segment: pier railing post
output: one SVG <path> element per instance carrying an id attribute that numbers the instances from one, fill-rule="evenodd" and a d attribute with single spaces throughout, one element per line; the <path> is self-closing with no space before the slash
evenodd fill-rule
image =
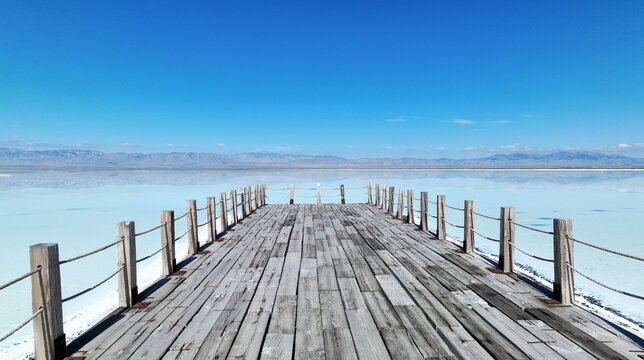
<path id="1" fill-rule="evenodd" d="M 474 233 L 473 233 L 475 225 L 474 210 L 474 200 L 464 200 L 464 229 L 463 246 L 463 250 L 465 253 L 469 253 L 473 251 L 474 247 Z"/>
<path id="2" fill-rule="evenodd" d="M 256 209 L 260 207 L 260 192 L 259 188 L 260 188 L 259 184 L 255 184 L 257 185 L 254 185 L 255 192 L 254 207 Z"/>
<path id="3" fill-rule="evenodd" d="M 368 198 L 367 200 L 367 204 L 371 204 L 373 203 L 372 198 L 372 191 L 371 184 L 372 183 L 368 182 L 367 189 L 368 190 L 367 193 Z"/>
<path id="4" fill-rule="evenodd" d="M 246 189 L 246 201 L 247 211 L 248 215 L 252 214 L 253 211 L 252 206 L 252 195 L 251 186 L 247 186 Z"/>
<path id="5" fill-rule="evenodd" d="M 382 188 L 382 198 L 381 209 L 386 210 L 387 204 L 387 186 L 385 183 Z"/>
<path id="6" fill-rule="evenodd" d="M 130 307 L 136 303 L 138 295 L 136 263 L 135 223 L 131 220 L 117 223 L 117 232 L 116 237 L 119 242 L 117 245 L 118 260 L 117 267 L 126 266 L 120 273 L 118 277 L 119 293 L 119 306 L 124 307 Z"/>
<path id="7" fill-rule="evenodd" d="M 317 204 L 321 204 L 321 194 L 320 183 L 317 183 Z"/>
<path id="8" fill-rule="evenodd" d="M 211 242 L 215 241 L 217 239 L 216 220 L 216 212 L 215 197 L 207 197 L 207 210 L 208 226 L 209 234 L 208 241 Z"/>
<path id="9" fill-rule="evenodd" d="M 293 205 L 294 203 L 294 184 L 290 184 L 290 204 Z"/>
<path id="10" fill-rule="evenodd" d="M 238 222 L 237 203 L 237 193 L 234 189 L 230 191 L 231 200 L 232 220 L 233 224 L 235 224 Z"/>
<path id="11" fill-rule="evenodd" d="M 340 186 L 341 203 L 341 204 L 345 204 L 346 203 L 345 200 L 345 195 L 344 186 L 342 183 Z"/>
<path id="12" fill-rule="evenodd" d="M 421 230 L 426 231 L 428 230 L 428 193 L 426 192 L 421 192 L 420 201 L 420 226 Z"/>
<path id="13" fill-rule="evenodd" d="M 244 218 L 247 216 L 246 199 L 246 193 L 244 188 L 241 188 L 240 191 L 240 207 L 242 211 L 242 218 Z"/>
<path id="14" fill-rule="evenodd" d="M 572 223 L 570 219 L 554 219 L 553 223 L 554 237 L 553 235 L 554 258 L 554 271 L 553 294 L 554 299 L 559 301 L 563 305 L 570 305 L 574 303 L 574 271 L 569 267 L 574 267 L 574 249 L 573 242 L 568 238 L 572 237 Z"/>
<path id="15" fill-rule="evenodd" d="M 58 245 L 53 243 L 30 245 L 30 254 L 31 270 L 41 269 L 38 276 L 31 276 L 32 290 L 32 311 L 35 312 L 43 308 L 42 321 L 34 321 L 34 343 L 36 359 L 62 359 L 66 352 L 66 340 L 63 327 L 62 300 Z"/>
<path id="16" fill-rule="evenodd" d="M 266 184 L 262 184 L 261 187 L 261 191 L 262 195 L 261 200 L 261 204 L 262 206 L 266 205 L 266 199 L 267 201 L 266 192 Z"/>
<path id="17" fill-rule="evenodd" d="M 162 246 L 165 249 L 161 252 L 162 256 L 162 274 L 165 276 L 170 276 L 174 271 L 176 265 L 174 241 L 175 237 L 174 216 L 174 211 L 170 210 L 171 211 L 162 211 L 161 216 L 161 224 L 165 224 L 161 228 L 161 234 Z"/>
<path id="18" fill-rule="evenodd" d="M 188 255 L 195 255 L 199 248 L 198 241 L 197 221 L 196 200 L 186 200 L 187 221 L 188 241 Z"/>
<path id="19" fill-rule="evenodd" d="M 407 190 L 407 222 L 410 224 L 414 224 L 414 201 L 413 197 L 414 191 L 412 190 Z"/>
<path id="20" fill-rule="evenodd" d="M 499 259 L 498 268 L 505 273 L 513 272 L 514 264 L 514 249 L 513 245 L 515 241 L 515 208 L 510 206 L 501 207 L 500 220 L 500 238 Z"/>
<path id="21" fill-rule="evenodd" d="M 380 183 L 376 183 L 375 190 L 375 206 L 378 207 L 380 206 Z"/>
<path id="22" fill-rule="evenodd" d="M 220 219 L 222 228 L 222 232 L 224 232 L 228 229 L 227 212 L 227 206 L 226 193 L 221 191 L 220 196 Z"/>
<path id="23" fill-rule="evenodd" d="M 403 212 L 404 200 L 405 192 L 403 188 L 400 188 L 399 190 L 398 201 L 398 207 L 396 216 L 397 214 L 397 219 L 402 220 L 403 218 Z"/>
<path id="24" fill-rule="evenodd" d="M 436 235 L 438 239 L 443 240 L 446 238 L 445 210 L 445 195 L 437 195 L 437 218 Z"/>
<path id="25" fill-rule="evenodd" d="M 393 216 L 394 212 L 394 202 L 395 188 L 393 187 L 389 187 L 389 196 L 388 213 Z"/>

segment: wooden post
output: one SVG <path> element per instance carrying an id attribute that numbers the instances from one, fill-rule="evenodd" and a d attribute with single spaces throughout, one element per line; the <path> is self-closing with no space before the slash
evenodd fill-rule
<path id="1" fill-rule="evenodd" d="M 574 242 L 568 239 L 573 236 L 572 231 L 572 223 L 570 219 L 554 219 L 553 223 L 554 237 L 553 235 L 554 258 L 554 270 L 553 297 L 563 305 L 570 305 L 575 302 L 574 295 L 574 272 L 567 264 L 574 267 Z"/>
<path id="2" fill-rule="evenodd" d="M 231 200 L 232 220 L 233 224 L 235 224 L 238 222 L 237 203 L 236 198 L 237 200 L 237 193 L 234 189 L 230 191 Z"/>
<path id="3" fill-rule="evenodd" d="M 260 204 L 262 206 L 266 205 L 266 184 L 262 184 L 260 185 L 261 191 L 261 195 L 262 193 Z"/>
<path id="4" fill-rule="evenodd" d="M 174 215 L 174 211 L 161 211 L 161 223 L 166 225 L 161 227 L 161 233 L 162 247 L 165 247 L 162 252 L 162 274 L 165 276 L 170 276 L 174 271 L 176 264 L 174 241 L 175 237 Z"/>
<path id="5" fill-rule="evenodd" d="M 294 204 L 294 184 L 290 184 L 290 203 L 291 205 Z"/>
<path id="6" fill-rule="evenodd" d="M 66 340 L 63 327 L 62 302 L 61 280 L 60 275 L 58 245 L 53 243 L 30 245 L 30 255 L 31 271 L 41 268 L 40 275 L 31 276 L 32 290 L 32 311 L 35 312 L 43 308 L 42 321 L 33 321 L 35 354 L 35 359 L 63 359 L 66 353 Z"/>
<path id="7" fill-rule="evenodd" d="M 388 213 L 393 216 L 394 214 L 394 203 L 395 189 L 394 187 L 390 187 L 389 190 L 389 200 Z"/>
<path id="8" fill-rule="evenodd" d="M 371 184 L 372 183 L 368 182 L 367 191 L 368 189 L 367 193 L 368 199 L 367 204 L 371 204 L 373 203 L 372 198 L 372 191 Z"/>
<path id="9" fill-rule="evenodd" d="M 195 255 L 199 248 L 198 241 L 197 221 L 196 200 L 187 200 L 186 203 L 187 218 L 188 243 L 188 255 Z"/>
<path id="10" fill-rule="evenodd" d="M 227 213 L 227 206 L 226 193 L 221 191 L 220 196 L 220 219 L 222 228 L 222 232 L 226 232 L 228 228 Z"/>
<path id="11" fill-rule="evenodd" d="M 500 220 L 500 238 L 499 259 L 498 268 L 505 273 L 513 272 L 514 264 L 514 247 L 509 243 L 514 244 L 515 240 L 515 227 L 514 223 L 515 219 L 515 208 L 510 206 L 501 207 Z"/>
<path id="12" fill-rule="evenodd" d="M 420 201 L 420 226 L 421 230 L 426 231 L 428 230 L 428 193 L 426 192 L 421 192 Z"/>
<path id="13" fill-rule="evenodd" d="M 255 185 L 254 186 L 255 191 L 254 208 L 256 209 L 260 207 L 260 196 L 259 185 L 257 184 Z"/>
<path id="14" fill-rule="evenodd" d="M 397 219 L 402 220 L 403 218 L 404 195 L 405 193 L 403 187 L 399 189 L 398 204 L 397 215 Z"/>
<path id="15" fill-rule="evenodd" d="M 387 202 L 387 185 L 385 184 L 382 189 L 382 198 L 381 209 L 386 210 Z"/>
<path id="16" fill-rule="evenodd" d="M 414 224 L 414 201 L 413 197 L 414 191 L 412 190 L 407 190 L 407 204 L 408 202 L 407 211 L 407 222 L 410 224 Z"/>
<path id="17" fill-rule="evenodd" d="M 317 187 L 317 204 L 321 204 L 321 192 L 320 185 L 318 182 Z"/>
<path id="18" fill-rule="evenodd" d="M 445 209 L 445 195 L 437 195 L 437 222 L 436 235 L 438 239 L 443 240 L 446 238 Z"/>
<path id="19" fill-rule="evenodd" d="M 246 196 L 247 204 L 246 202 L 247 210 L 247 211 L 249 215 L 253 212 L 252 203 L 252 195 L 251 186 L 247 186 L 246 189 Z"/>
<path id="20" fill-rule="evenodd" d="M 474 200 L 464 200 L 464 229 L 463 246 L 463 250 L 465 253 L 469 253 L 473 251 L 474 247 L 474 230 L 475 226 L 474 207 Z"/>
<path id="21" fill-rule="evenodd" d="M 240 207 L 242 211 L 242 218 L 244 218 L 247 216 L 246 199 L 245 189 L 241 187 L 240 192 Z"/>
<path id="22" fill-rule="evenodd" d="M 375 190 L 375 206 L 378 207 L 380 206 L 380 183 L 376 183 Z"/>
<path id="23" fill-rule="evenodd" d="M 341 204 L 345 204 L 346 203 L 345 200 L 345 195 L 344 186 L 342 183 L 340 186 L 341 203 Z"/>
<path id="24" fill-rule="evenodd" d="M 207 197 L 207 210 L 208 226 L 209 234 L 208 241 L 211 242 L 215 241 L 217 239 L 216 220 L 216 212 L 215 197 Z"/>
<path id="25" fill-rule="evenodd" d="M 117 267 L 125 266 L 124 271 L 121 271 L 118 282 L 119 286 L 119 306 L 129 308 L 137 302 L 138 293 L 137 282 L 136 259 L 135 224 L 133 221 L 126 221 L 117 223 L 117 228 L 116 239 L 121 241 L 117 245 L 118 260 Z"/>

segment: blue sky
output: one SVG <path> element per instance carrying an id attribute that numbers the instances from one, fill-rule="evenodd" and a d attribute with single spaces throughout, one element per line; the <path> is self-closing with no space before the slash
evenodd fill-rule
<path id="1" fill-rule="evenodd" d="M 235 153 L 250 151 L 274 151 L 359 157 L 366 156 L 476 157 L 498 152 L 579 149 L 644 156 L 644 1 L 569 1 L 351 2 L 175 2 L 50 2 L 9 0 L 0 2 L 0 145 L 32 149 L 75 148 L 132 152 L 189 151 Z"/>

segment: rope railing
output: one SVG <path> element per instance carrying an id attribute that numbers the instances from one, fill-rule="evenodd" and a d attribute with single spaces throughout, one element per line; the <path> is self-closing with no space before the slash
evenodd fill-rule
<path id="1" fill-rule="evenodd" d="M 450 222 L 445 219 L 444 218 L 445 223 L 452 226 L 457 228 L 464 229 L 465 227 L 463 226 L 454 224 Z"/>
<path id="2" fill-rule="evenodd" d="M 485 239 L 490 241 L 499 243 L 500 241 L 500 240 L 488 237 L 478 232 L 472 228 L 472 232 L 480 237 L 481 237 Z"/>
<path id="3" fill-rule="evenodd" d="M 367 193 L 362 193 L 360 194 L 345 194 L 345 197 L 354 196 L 365 196 L 369 194 Z"/>
<path id="4" fill-rule="evenodd" d="M 198 224 L 197 227 L 199 228 L 204 226 L 208 224 L 208 221 L 205 222 L 201 224 Z"/>
<path id="5" fill-rule="evenodd" d="M 58 262 L 61 264 L 61 265 L 67 263 L 84 258 L 88 256 L 92 255 L 105 250 L 123 241 L 123 239 L 119 239 L 119 240 L 87 253 L 80 255 L 67 259 Z"/>
<path id="6" fill-rule="evenodd" d="M 208 207 L 207 206 L 202 208 L 197 208 L 196 211 L 202 211 L 207 209 Z"/>
<path id="7" fill-rule="evenodd" d="M 501 219 L 499 218 L 490 216 L 476 212 L 471 212 L 474 214 L 478 216 L 492 220 L 495 220 L 500 221 Z"/>
<path id="8" fill-rule="evenodd" d="M 103 280 L 96 284 L 71 296 L 62 299 L 62 303 L 72 300 L 89 292 L 95 289 L 109 280 L 116 275 L 122 270 L 125 268 L 125 265 L 122 265 L 113 273 Z"/>
<path id="9" fill-rule="evenodd" d="M 603 287 L 618 293 L 641 300 L 644 300 L 644 296 L 642 296 L 621 290 L 615 288 L 607 285 L 593 278 L 588 275 L 583 273 L 572 266 L 567 262 L 566 261 L 566 266 L 568 267 L 576 273 L 589 280 Z"/>
<path id="10" fill-rule="evenodd" d="M 438 203 L 430 200 L 427 201 L 431 204 L 437 205 L 436 204 Z"/>
<path id="11" fill-rule="evenodd" d="M 140 236 L 149 233 L 162 227 L 166 225 L 167 224 L 165 221 L 164 223 L 157 226 L 148 230 L 138 233 L 135 234 L 135 236 Z"/>
<path id="12" fill-rule="evenodd" d="M 174 239 L 175 242 L 180 240 L 181 239 L 192 230 L 192 226 L 190 226 L 183 234 L 178 237 Z"/>
<path id="13" fill-rule="evenodd" d="M 0 339 L 0 343 L 16 333 L 18 331 L 24 327 L 39 315 L 43 313 L 44 310 L 41 306 L 36 312 L 31 315 L 28 319 L 24 321 L 16 327 L 2 337 Z"/>
<path id="14" fill-rule="evenodd" d="M 184 214 L 180 216 L 175 218 L 174 221 L 175 222 L 186 216 L 188 213 L 187 211 L 185 214 L 184 212 Z"/>
<path id="15" fill-rule="evenodd" d="M 509 222 L 520 227 L 545 234 L 554 235 L 554 232 L 548 231 L 543 230 L 528 226 L 520 224 L 510 220 Z"/>
<path id="16" fill-rule="evenodd" d="M 428 216 L 433 217 L 431 218 L 437 219 L 438 217 L 429 213 L 428 212 Z"/>
<path id="17" fill-rule="evenodd" d="M 290 187 L 285 187 L 287 188 L 266 188 L 266 190 L 275 191 L 279 191 L 290 190 Z"/>
<path id="18" fill-rule="evenodd" d="M 605 248 L 595 245 L 576 239 L 572 237 L 566 236 L 567 238 L 568 239 L 573 241 L 593 248 L 610 253 L 621 256 L 641 261 L 644 261 L 644 258 L 637 256 L 623 253 Z"/>
<path id="19" fill-rule="evenodd" d="M 22 275 L 0 286 L 0 290 L 2 290 L 28 277 L 29 277 L 38 272 L 42 269 L 39 267 L 37 269 Z"/>
<path id="20" fill-rule="evenodd" d="M 41 307 L 35 312 L 27 319 L 7 333 L 0 338 L 0 343 L 7 339 L 13 335 L 18 331 L 24 327 L 38 316 L 41 315 L 46 317 L 47 313 L 46 309 L 41 305 L 46 303 L 44 292 L 44 285 L 42 279 L 42 268 L 39 264 L 36 269 L 20 276 L 0 286 L 0 290 L 5 289 L 21 281 L 34 275 L 34 274 L 38 274 L 39 294 L 40 295 Z M 46 334 L 50 334 L 49 324 L 42 318 L 43 322 Z M 49 343 L 49 339 L 45 339 L 45 343 Z"/>
<path id="21" fill-rule="evenodd" d="M 302 188 L 294 187 L 295 190 L 303 190 L 310 191 L 317 190 L 317 188 Z"/>
<path id="22" fill-rule="evenodd" d="M 445 204 L 445 207 L 451 209 L 459 211 L 465 211 L 465 209 L 461 208 L 455 207 Z"/>
<path id="23" fill-rule="evenodd" d="M 166 248 L 167 248 L 167 244 L 165 245 L 159 249 L 148 255 L 136 260 L 136 263 L 139 263 L 148 259 L 154 256 L 162 251 Z"/>
<path id="24" fill-rule="evenodd" d="M 545 258 L 531 254 L 523 250 L 518 247 L 513 243 L 512 242 L 508 242 L 509 245 L 520 252 L 530 257 L 543 261 L 547 262 L 554 263 L 554 260 Z"/>
<path id="25" fill-rule="evenodd" d="M 367 186 L 362 186 L 360 187 L 345 187 L 345 190 L 350 190 L 365 189 L 369 187 Z"/>

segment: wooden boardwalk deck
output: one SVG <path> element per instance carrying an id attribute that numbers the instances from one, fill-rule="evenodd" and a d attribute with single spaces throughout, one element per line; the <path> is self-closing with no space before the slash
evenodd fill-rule
<path id="1" fill-rule="evenodd" d="M 265 205 L 228 231 L 223 240 L 204 246 L 203 251 L 181 263 L 178 272 L 141 294 L 140 304 L 118 315 L 69 346 L 79 350 L 73 355 L 90 359 L 222 359 L 226 358 L 271 359 L 451 359 L 535 359 L 638 358 L 644 356 L 643 349 L 601 319 L 576 306 L 549 305 L 540 300 L 548 297 L 512 274 L 500 274 L 487 270 L 491 265 L 475 254 L 462 254 L 453 243 L 431 239 L 431 235 L 395 219 L 373 205 Z"/>

